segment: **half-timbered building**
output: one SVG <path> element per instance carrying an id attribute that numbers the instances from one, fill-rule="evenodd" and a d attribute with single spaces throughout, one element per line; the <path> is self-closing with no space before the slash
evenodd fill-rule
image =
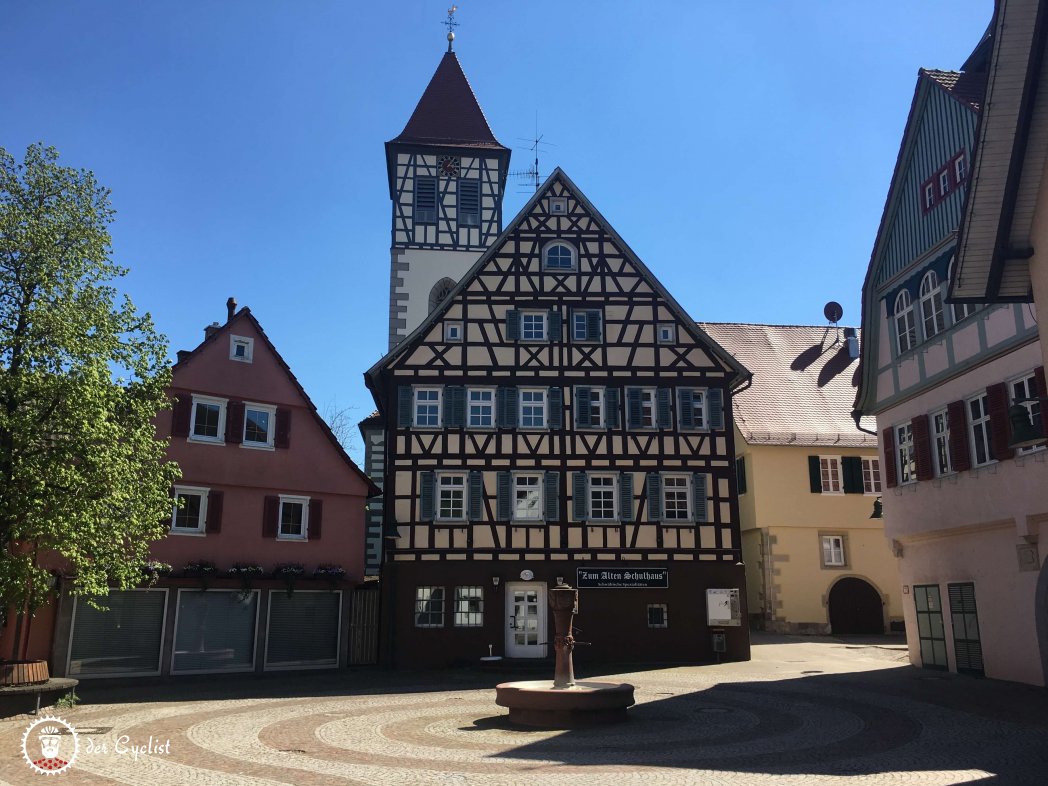
<path id="1" fill-rule="evenodd" d="M 558 168 L 426 319 L 365 375 L 385 424 L 384 520 L 387 542 L 383 573 L 384 660 L 391 665 L 434 666 L 494 656 L 546 657 L 552 635 L 546 612 L 546 588 L 561 581 L 580 586 L 579 639 L 588 642 L 587 659 L 696 662 L 714 657 L 707 617 L 706 589 L 736 590 L 735 622 L 746 618 L 731 414 L 731 392 L 749 376 L 745 368 L 700 329 L 565 174 Z M 748 658 L 746 626 L 728 627 L 723 640 L 728 658 Z"/>

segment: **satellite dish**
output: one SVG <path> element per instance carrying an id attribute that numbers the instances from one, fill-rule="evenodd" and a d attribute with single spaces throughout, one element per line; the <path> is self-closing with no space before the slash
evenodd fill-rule
<path id="1" fill-rule="evenodd" d="M 829 301 L 824 307 L 824 317 L 830 322 L 835 324 L 839 322 L 843 315 L 843 309 L 841 305 L 834 301 Z"/>

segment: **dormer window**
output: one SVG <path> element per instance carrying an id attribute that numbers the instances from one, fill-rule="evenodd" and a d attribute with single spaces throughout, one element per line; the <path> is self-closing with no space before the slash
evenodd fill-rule
<path id="1" fill-rule="evenodd" d="M 230 338 L 230 359 L 241 362 L 251 363 L 253 355 L 253 339 L 251 338 L 232 335 Z"/>
<path id="2" fill-rule="evenodd" d="M 944 196 L 948 194 L 950 190 L 950 175 L 949 171 L 942 171 L 939 176 L 939 185 L 940 195 Z"/>
<path id="3" fill-rule="evenodd" d="M 575 268 L 575 253 L 573 248 L 567 244 L 562 242 L 555 242 L 546 247 L 544 254 L 544 268 L 550 270 L 570 270 Z"/>
<path id="4" fill-rule="evenodd" d="M 967 172 L 966 160 L 966 156 L 962 153 L 955 159 L 954 168 L 955 179 L 958 184 L 965 180 Z"/>
<path id="5" fill-rule="evenodd" d="M 925 185 L 924 194 L 924 206 L 925 210 L 931 209 L 935 203 L 935 193 L 934 186 L 930 183 Z"/>

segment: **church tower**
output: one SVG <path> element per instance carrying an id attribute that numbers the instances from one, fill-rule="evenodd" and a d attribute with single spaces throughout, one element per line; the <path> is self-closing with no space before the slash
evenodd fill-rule
<path id="1" fill-rule="evenodd" d="M 451 46 L 449 34 L 449 47 L 401 134 L 385 144 L 390 197 L 392 201 L 389 349 L 413 332 L 501 232 L 503 196 L 511 151 L 496 140 Z"/>

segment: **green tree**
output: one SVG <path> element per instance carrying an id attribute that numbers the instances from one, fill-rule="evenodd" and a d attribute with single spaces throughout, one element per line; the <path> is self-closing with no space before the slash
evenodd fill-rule
<path id="1" fill-rule="evenodd" d="M 22 164 L 0 147 L 0 605 L 20 615 L 30 614 L 47 602 L 52 585 L 50 566 L 72 577 L 72 592 L 90 598 L 105 594 L 110 586 L 128 589 L 141 582 L 150 542 L 164 536 L 163 520 L 170 510 L 169 488 L 178 475 L 177 466 L 165 459 L 165 442 L 157 439 L 152 419 L 169 404 L 164 391 L 170 380 L 166 339 L 155 331 L 149 314 L 139 315 L 127 296 L 120 297 L 112 282 L 128 272 L 112 262 L 109 227 L 114 215 L 107 189 L 99 185 L 91 172 L 60 166 L 56 149 L 37 144 L 28 148 Z"/>

